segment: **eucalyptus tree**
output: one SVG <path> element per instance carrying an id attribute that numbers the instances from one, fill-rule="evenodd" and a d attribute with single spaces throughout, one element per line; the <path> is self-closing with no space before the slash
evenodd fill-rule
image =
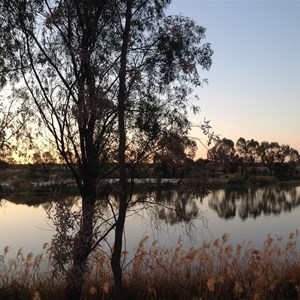
<path id="1" fill-rule="evenodd" d="M 282 150 L 285 158 L 284 161 L 290 163 L 296 163 L 299 159 L 299 152 L 295 149 L 291 147 L 288 145 L 282 145 Z"/>
<path id="2" fill-rule="evenodd" d="M 154 155 L 167 146 L 163 141 L 175 136 L 187 138 L 191 125 L 187 117 L 189 109 L 198 110 L 191 98 L 192 87 L 202 85 L 199 66 L 207 70 L 211 64 L 212 51 L 209 44 L 203 44 L 205 29 L 190 19 L 180 16 L 166 16 L 165 11 L 171 0 L 115 0 L 111 1 L 73 0 L 51 1 L 3 0 L 0 5 L 4 23 L 2 27 L 11 27 L 10 36 L 6 38 L 13 46 L 13 54 L 17 60 L 28 95 L 38 109 L 40 118 L 52 136 L 52 140 L 73 175 L 81 196 L 81 210 L 78 214 L 64 213 L 64 207 L 56 215 L 58 223 L 70 226 L 75 235 L 68 236 L 68 230 L 59 230 L 54 240 L 57 264 L 67 274 L 68 288 L 66 299 L 80 299 L 87 259 L 91 252 L 111 231 L 115 231 L 114 247 L 111 260 L 115 284 L 115 299 L 121 299 L 122 281 L 121 257 L 122 239 L 127 209 L 133 204 L 131 195 L 135 166 L 144 161 L 153 159 Z M 109 162 L 118 167 L 119 185 L 110 188 L 118 197 L 117 209 L 110 201 L 109 195 L 104 193 L 102 179 L 109 177 L 114 170 L 107 168 Z M 104 194 L 105 210 L 98 212 L 97 197 Z M 64 269 L 69 259 L 73 265 L 70 270 Z M 74 221 L 79 215 L 79 221 Z"/>
<path id="3" fill-rule="evenodd" d="M 13 153 L 17 153 L 21 149 L 20 145 L 22 144 L 21 139 L 25 140 L 25 137 L 29 138 L 30 136 L 30 127 L 28 123 L 32 116 L 32 112 L 26 98 L 24 100 L 23 93 L 17 87 L 16 80 L 18 72 L 17 71 L 17 60 L 14 52 L 17 46 L 13 39 L 11 29 L 12 29 L 11 24 L 5 23 L 6 15 L 0 14 L 0 83 L 0 161 L 10 162 L 14 161 L 13 157 Z M 4 3 L 0 3 L 0 9 L 2 4 Z M 26 139 L 28 142 L 31 139 Z"/>
<path id="4" fill-rule="evenodd" d="M 268 143 L 264 142 L 263 155 L 263 161 L 269 170 L 271 176 L 275 170 L 278 176 L 284 175 L 292 177 L 294 171 L 296 167 L 296 163 L 299 159 L 299 155 L 298 151 L 288 145 L 280 145 L 276 142 Z M 279 174 L 281 173 L 289 173 L 287 174 Z M 276 171 L 275 169 L 276 166 Z"/>
<path id="5" fill-rule="evenodd" d="M 217 164 L 222 166 L 225 173 L 227 173 L 227 171 L 230 167 L 230 165 L 234 162 L 236 150 L 235 151 L 234 142 L 231 140 L 226 138 L 222 138 L 224 139 L 217 141 L 215 145 L 207 151 L 207 158 L 212 161 L 216 162 Z"/>
<path id="6" fill-rule="evenodd" d="M 259 161 L 260 163 L 260 154 L 259 149 L 260 151 L 260 146 L 258 142 L 257 141 L 253 139 L 249 140 L 245 140 L 245 139 L 241 137 L 237 140 L 236 145 L 236 150 L 239 157 L 239 159 L 241 166 L 242 172 L 246 171 L 245 170 L 245 166 L 252 166 L 252 170 L 255 174 L 255 166 Z"/>
<path id="7" fill-rule="evenodd" d="M 291 178 L 294 174 L 296 169 L 296 165 L 299 160 L 299 153 L 297 150 L 293 148 L 288 145 L 282 145 L 282 150 L 284 157 L 284 162 L 287 163 L 290 169 L 290 176 Z"/>
<path id="8" fill-rule="evenodd" d="M 4 162 L 9 163 L 15 162 L 15 160 L 22 151 L 25 145 L 25 143 L 30 144 L 31 138 L 31 129 L 29 123 L 32 118 L 33 118 L 32 111 L 26 102 L 17 98 L 21 95 L 12 88 L 9 92 L 5 88 L 0 94 L 0 161 Z"/>
<path id="9" fill-rule="evenodd" d="M 156 153 L 153 158 L 153 162 L 155 166 L 155 170 L 158 177 L 163 177 L 167 178 L 173 177 L 177 178 L 179 177 L 183 177 L 189 167 L 190 164 L 193 164 L 193 159 L 195 155 L 197 147 L 196 142 L 192 140 L 185 136 L 181 136 L 173 134 L 159 141 L 162 150 Z"/>
<path id="10" fill-rule="evenodd" d="M 246 163 L 247 147 L 246 140 L 242 137 L 240 137 L 237 141 L 235 146 L 236 152 L 238 156 L 238 160 L 241 170 L 241 174 L 244 174 L 246 167 Z"/>
<path id="11" fill-rule="evenodd" d="M 277 161 L 278 163 L 280 159 L 281 161 L 280 154 L 280 144 L 279 146 L 278 142 L 272 142 L 270 143 L 265 141 L 260 144 L 260 150 L 261 160 L 264 166 L 265 165 L 269 170 L 269 174 L 272 175 L 273 175 L 274 165 Z"/>
<path id="12" fill-rule="evenodd" d="M 259 161 L 259 142 L 253 139 L 246 141 L 246 147 L 247 151 L 246 158 L 247 164 L 252 168 L 252 172 L 255 174 L 256 173 L 256 169 L 255 167 L 256 165 Z"/>
<path id="13" fill-rule="evenodd" d="M 247 144 L 245 139 L 241 137 L 237 140 L 236 144 L 236 148 L 235 146 L 238 155 L 243 158 L 246 156 L 247 152 Z"/>

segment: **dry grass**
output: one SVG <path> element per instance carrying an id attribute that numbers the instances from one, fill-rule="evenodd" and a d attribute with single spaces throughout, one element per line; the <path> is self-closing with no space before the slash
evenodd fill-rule
<path id="1" fill-rule="evenodd" d="M 135 258 L 131 261 L 126 263 L 126 253 L 124 253 L 124 291 L 125 299 L 245 299 L 300 299 L 298 292 L 300 288 L 300 254 L 296 246 L 298 230 L 284 239 L 278 236 L 274 237 L 268 236 L 265 241 L 262 249 L 253 248 L 250 243 L 244 242 L 233 248 L 230 243 L 228 234 L 224 234 L 222 238 L 209 242 L 204 242 L 199 248 L 184 249 L 180 238 L 176 247 L 171 249 L 161 248 L 155 240 L 151 245 L 147 237 L 143 238 L 135 250 Z M 63 278 L 54 279 L 50 273 L 51 262 L 46 254 L 35 256 L 30 253 L 23 257 L 21 249 L 15 259 L 5 259 L 9 248 L 5 247 L 0 268 L 0 299 L 63 299 L 65 284 Z M 84 288 L 83 299 L 112 299 L 112 293 L 113 285 L 109 257 L 99 249 L 91 256 L 88 267 L 90 271 L 87 275 Z"/>

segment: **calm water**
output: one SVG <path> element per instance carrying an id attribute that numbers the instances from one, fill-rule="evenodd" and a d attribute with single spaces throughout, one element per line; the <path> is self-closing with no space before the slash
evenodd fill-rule
<path id="1" fill-rule="evenodd" d="M 178 238 L 182 236 L 184 247 L 199 246 L 204 240 L 208 241 L 220 237 L 225 233 L 229 233 L 231 244 L 241 243 L 245 240 L 251 240 L 254 247 L 261 247 L 268 234 L 282 236 L 287 239 L 290 232 L 300 229 L 300 187 L 295 187 L 283 189 L 269 187 L 265 188 L 234 190 L 215 190 L 201 202 L 186 195 L 173 191 L 163 192 L 156 196 L 156 200 L 161 206 L 148 210 L 143 210 L 138 213 L 128 217 L 126 223 L 126 245 L 128 252 L 132 251 L 141 239 L 147 234 L 151 240 L 158 240 L 161 246 L 173 247 L 177 244 Z M 7 200 L 2 200 L 0 210 L 0 256 L 6 244 L 10 246 L 10 255 L 15 256 L 19 248 L 23 247 L 23 252 L 27 253 L 31 251 L 37 254 L 41 253 L 43 244 L 50 241 L 55 231 L 52 224 L 47 218 L 46 209 L 50 204 L 30 206 L 14 203 Z M 170 206 L 174 209 L 170 211 L 163 206 Z"/>

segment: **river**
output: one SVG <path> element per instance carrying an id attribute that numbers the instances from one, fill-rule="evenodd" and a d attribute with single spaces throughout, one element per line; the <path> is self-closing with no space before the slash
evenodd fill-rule
<path id="1" fill-rule="evenodd" d="M 187 248 L 200 246 L 203 241 L 212 241 L 226 233 L 230 236 L 230 243 L 235 245 L 244 241 L 250 241 L 254 247 L 261 247 L 269 234 L 273 236 L 283 236 L 286 240 L 290 233 L 300 229 L 300 186 L 285 188 L 268 187 L 235 189 L 221 189 L 213 191 L 201 201 L 190 196 L 176 191 L 164 191 L 154 195 L 159 205 L 152 209 L 139 210 L 138 206 L 134 208 L 135 214 L 131 212 L 126 221 L 126 250 L 130 253 L 143 237 L 149 236 L 149 243 L 154 240 L 158 240 L 160 246 L 175 247 L 180 237 L 182 240 L 183 246 Z M 10 247 L 9 255 L 13 258 L 21 247 L 24 254 L 31 252 L 35 254 L 43 253 L 43 243 L 50 243 L 55 230 L 51 221 L 47 217 L 47 211 L 51 204 L 47 203 L 29 206 L 24 204 L 16 204 L 19 196 L 12 202 L 9 197 L 1 200 L 0 213 L 0 256 L 6 245 Z M 75 196 L 73 199 L 67 201 L 75 202 Z M 173 209 L 169 211 L 166 206 Z M 39 203 L 42 199 L 34 202 Z"/>

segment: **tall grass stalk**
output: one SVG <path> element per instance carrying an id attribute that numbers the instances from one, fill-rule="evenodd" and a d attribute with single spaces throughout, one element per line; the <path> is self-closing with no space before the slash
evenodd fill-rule
<path id="1" fill-rule="evenodd" d="M 297 240 L 299 233 L 295 230 L 285 240 L 281 237 L 268 235 L 261 249 L 254 248 L 250 242 L 244 242 L 233 247 L 230 243 L 229 235 L 225 233 L 222 237 L 210 242 L 205 241 L 197 248 L 184 249 L 181 238 L 175 247 L 170 249 L 164 247 L 160 247 L 157 241 L 150 243 L 148 237 L 143 238 L 134 250 L 134 258 L 128 262 L 128 253 L 123 252 L 124 291 L 125 299 L 223 299 L 300 299 L 300 253 L 297 249 Z M 8 259 L 9 247 L 5 247 L 0 262 L 0 299 L 63 299 L 66 285 L 63 277 L 53 277 L 51 271 L 51 255 L 47 252 L 35 256 L 31 253 L 24 255 L 21 248 L 14 259 Z M 86 275 L 82 299 L 100 299 L 105 300 L 112 299 L 113 281 L 109 256 L 99 248 L 90 257 L 88 264 L 89 271 Z"/>

